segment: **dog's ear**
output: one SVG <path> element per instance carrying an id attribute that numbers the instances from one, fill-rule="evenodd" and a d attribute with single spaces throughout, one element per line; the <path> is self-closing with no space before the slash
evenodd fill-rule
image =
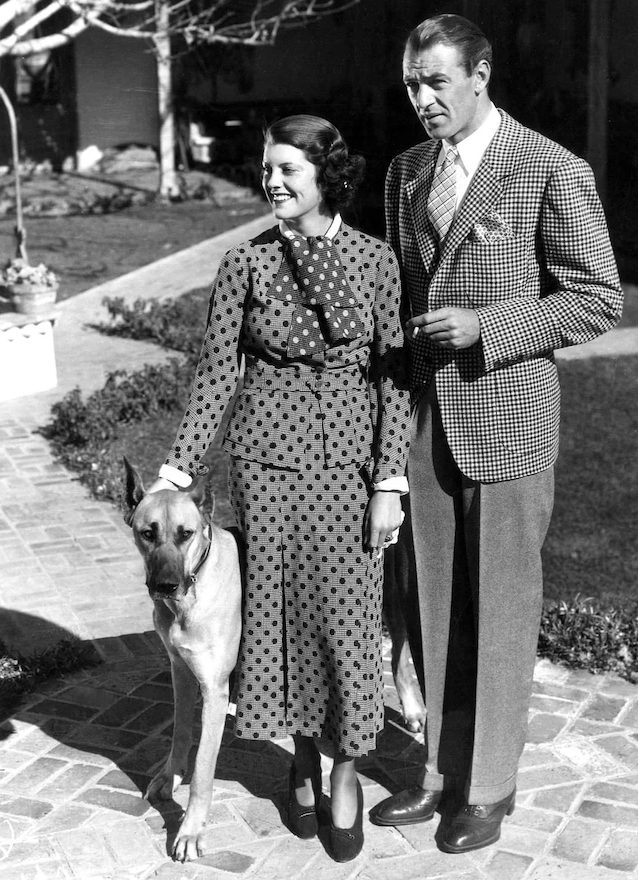
<path id="1" fill-rule="evenodd" d="M 210 524 L 212 523 L 215 502 L 215 498 L 211 484 L 211 480 L 207 477 L 202 477 L 194 479 L 190 492 L 192 499 L 199 509 L 204 519 Z"/>
<path id="2" fill-rule="evenodd" d="M 137 506 L 144 496 L 145 492 L 142 480 L 138 472 L 130 463 L 124 455 L 123 458 L 125 469 L 125 491 L 122 500 L 122 506 L 125 523 L 130 526 L 132 522 L 133 515 Z"/>

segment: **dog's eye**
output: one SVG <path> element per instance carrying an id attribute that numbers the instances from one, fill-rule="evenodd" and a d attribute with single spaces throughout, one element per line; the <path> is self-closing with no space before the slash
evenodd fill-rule
<path id="1" fill-rule="evenodd" d="M 141 535 L 144 540 L 149 541 L 149 542 L 153 540 L 154 535 L 153 534 L 153 530 L 151 529 L 145 529 L 140 532 Z"/>
<path id="2" fill-rule="evenodd" d="M 185 541 L 191 538 L 193 534 L 193 530 L 187 529 L 183 529 L 181 535 L 182 539 Z"/>

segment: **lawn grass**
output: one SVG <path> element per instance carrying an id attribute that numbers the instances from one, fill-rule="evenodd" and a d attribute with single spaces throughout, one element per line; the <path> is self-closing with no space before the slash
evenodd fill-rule
<path id="1" fill-rule="evenodd" d="M 575 603 L 590 599 L 634 613 L 638 604 L 638 470 L 635 465 L 638 438 L 638 358 L 632 357 L 597 358 L 559 361 L 562 401 L 560 454 L 556 467 L 556 497 L 554 513 L 544 549 L 545 593 L 547 601 Z M 153 480 L 175 436 L 182 411 L 157 416 L 144 422 L 131 423 L 120 430 L 117 444 L 122 453 L 137 465 L 147 483 Z M 218 436 L 208 458 L 213 468 L 211 477 L 217 500 L 217 520 L 223 525 L 231 525 L 232 517 L 227 493 L 225 459 Z M 184 312 L 194 334 L 201 334 L 205 314 L 206 298 L 200 290 L 187 295 L 190 307 Z M 638 324 L 638 301 L 637 297 L 628 300 L 622 324 L 629 327 Z"/>
<path id="2" fill-rule="evenodd" d="M 613 671 L 638 683 L 638 551 L 636 540 L 638 521 L 638 473 L 634 465 L 638 435 L 638 357 L 622 357 L 559 360 L 562 397 L 561 449 L 556 468 L 556 504 L 544 550 L 545 600 L 538 655 L 596 672 Z M 83 403 L 76 396 L 55 405 L 57 423 L 48 434 L 63 463 L 80 473 L 80 479 L 104 500 L 118 501 L 122 491 L 122 455 L 138 467 L 146 484 L 152 483 L 178 429 L 194 369 L 193 347 L 189 345 L 190 366 L 167 369 L 161 376 L 142 371 L 128 375 L 105 397 L 97 392 Z M 203 333 L 208 298 L 201 290 L 191 292 L 175 314 L 173 302 L 158 307 L 125 309 L 118 317 L 123 335 L 142 336 L 165 345 L 182 347 L 184 338 L 198 337 L 197 350 Z M 212 486 L 216 496 L 216 522 L 227 527 L 233 523 L 226 485 L 227 459 L 220 447 L 223 426 L 207 455 Z M 638 304 L 631 299 L 622 324 L 632 327 L 638 320 Z M 69 439 L 76 435 L 91 438 L 87 446 L 69 450 Z M 167 388 L 176 385 L 161 404 L 156 388 Z M 109 435 L 92 435 L 94 424 L 99 424 Z M 185 335 L 181 322 L 188 321 L 191 327 Z M 158 412 L 147 403 L 158 400 Z"/>
<path id="3" fill-rule="evenodd" d="M 635 611 L 638 603 L 638 471 L 636 467 L 638 436 L 638 357 L 600 358 L 559 362 L 562 397 L 561 445 L 556 471 L 556 496 L 554 513 L 544 549 L 545 593 L 548 599 L 571 601 L 577 595 Z"/>

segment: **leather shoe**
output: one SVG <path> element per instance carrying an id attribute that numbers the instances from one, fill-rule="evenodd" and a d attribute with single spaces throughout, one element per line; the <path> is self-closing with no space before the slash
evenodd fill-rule
<path id="1" fill-rule="evenodd" d="M 472 805 L 466 804 L 454 818 L 441 845 L 442 850 L 449 853 L 464 853 L 491 845 L 500 838 L 502 821 L 504 817 L 513 813 L 515 806 L 515 791 L 499 802 L 488 805 Z"/>
<path id="2" fill-rule="evenodd" d="M 336 862 L 345 862 L 350 861 L 357 857 L 363 848 L 364 838 L 362 826 L 363 806 L 363 795 L 361 785 L 357 779 L 357 813 L 353 825 L 347 829 L 336 827 L 331 820 L 329 832 L 328 849 L 330 855 Z"/>
<path id="3" fill-rule="evenodd" d="M 371 822 L 376 825 L 387 826 L 397 826 L 421 823 L 432 819 L 440 802 L 443 792 L 424 789 L 420 785 L 416 785 L 411 788 L 400 792 L 382 801 L 373 807 L 369 814 Z"/>
<path id="4" fill-rule="evenodd" d="M 313 757 L 313 766 L 311 779 L 315 797 L 315 803 L 311 806 L 304 806 L 299 803 L 296 796 L 296 790 L 298 782 L 294 760 L 290 768 L 287 813 L 288 827 L 298 837 L 302 839 L 309 839 L 317 835 L 318 827 L 318 820 L 316 807 L 321 797 L 321 758 L 317 751 Z"/>

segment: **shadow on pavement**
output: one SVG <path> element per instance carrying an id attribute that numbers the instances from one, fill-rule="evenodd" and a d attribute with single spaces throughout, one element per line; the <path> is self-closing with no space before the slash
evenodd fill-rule
<path id="1" fill-rule="evenodd" d="M 98 822 L 105 813 L 144 819 L 170 852 L 188 797 L 188 785 L 181 785 L 172 800 L 148 802 L 142 797 L 152 777 L 166 759 L 171 745 L 173 700 L 169 660 L 154 630 L 93 642 L 102 657 L 112 658 L 98 666 L 43 683 L 0 722 L 0 755 L 14 762 L 25 759 L 25 778 L 14 777 L 5 790 L 0 774 L 0 797 L 8 814 L 26 799 L 31 813 L 41 822 L 60 829 L 72 813 L 82 817 L 82 824 Z M 212 830 L 240 817 L 264 836 L 279 833 L 284 822 L 292 740 L 265 742 L 243 741 L 233 735 L 233 716 L 228 715 L 218 763 L 210 820 Z M 375 753 L 356 762 L 364 784 L 376 783 L 393 792 L 415 782 L 424 758 L 424 748 L 402 726 L 397 710 L 387 707 L 386 727 Z M 20 624 L 38 626 L 38 619 L 24 614 Z M 195 718 L 194 743 L 199 743 L 199 706 Z M 192 772 L 196 746 L 192 747 L 190 772 Z M 58 636 L 64 638 L 64 628 L 58 627 Z"/>

